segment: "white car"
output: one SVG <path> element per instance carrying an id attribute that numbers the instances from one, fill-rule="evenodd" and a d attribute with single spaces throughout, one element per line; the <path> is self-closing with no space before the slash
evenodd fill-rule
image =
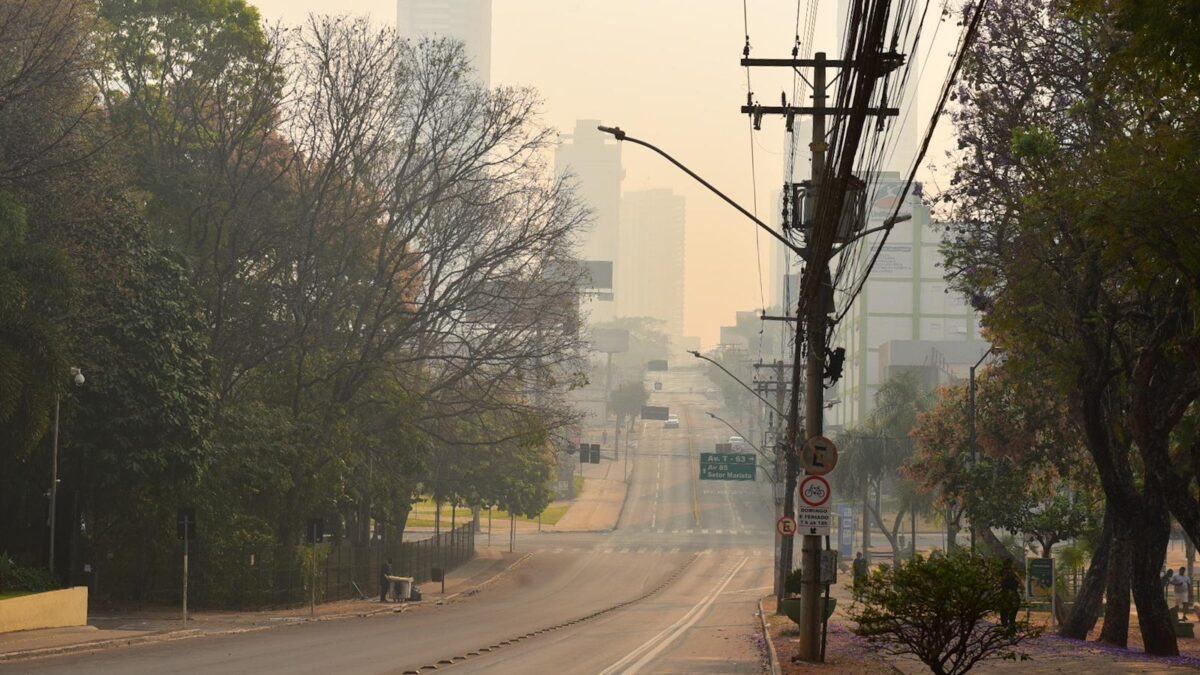
<path id="1" fill-rule="evenodd" d="M 745 440 L 739 436 L 729 436 L 728 442 L 731 447 L 739 447 L 745 444 Z"/>
<path id="2" fill-rule="evenodd" d="M 674 415 L 670 415 L 664 424 L 664 428 L 679 428 L 680 426 L 678 417 Z"/>

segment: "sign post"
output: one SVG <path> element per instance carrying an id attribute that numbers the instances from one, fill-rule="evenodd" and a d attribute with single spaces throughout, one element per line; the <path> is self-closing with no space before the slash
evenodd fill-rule
<path id="1" fill-rule="evenodd" d="M 306 534 L 311 546 L 311 566 L 312 575 L 310 591 L 310 617 L 315 615 L 315 592 L 317 581 L 317 561 L 316 544 L 320 542 L 323 538 L 323 523 L 321 519 L 317 518 L 309 518 Z"/>
<path id="2" fill-rule="evenodd" d="M 188 614 L 187 606 L 188 594 L 188 582 L 189 546 L 190 540 L 194 538 L 196 520 L 194 507 L 182 507 L 177 510 L 177 534 L 184 542 L 183 563 L 182 598 L 182 614 L 185 627 Z"/>

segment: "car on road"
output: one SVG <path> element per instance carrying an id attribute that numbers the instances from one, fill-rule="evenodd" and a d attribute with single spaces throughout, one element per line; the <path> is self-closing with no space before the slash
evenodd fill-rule
<path id="1" fill-rule="evenodd" d="M 675 415 L 670 415 L 664 423 L 664 428 L 680 428 L 679 418 Z"/>
<path id="2" fill-rule="evenodd" d="M 745 440 L 741 436 L 729 436 L 728 442 L 731 447 L 736 448 L 742 446 L 746 444 Z"/>

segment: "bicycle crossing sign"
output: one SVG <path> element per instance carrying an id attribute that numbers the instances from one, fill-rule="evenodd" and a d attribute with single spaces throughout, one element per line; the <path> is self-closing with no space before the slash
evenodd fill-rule
<path id="1" fill-rule="evenodd" d="M 817 475 L 810 475 L 801 480 L 799 487 L 800 498 L 805 505 L 811 508 L 818 508 L 827 507 L 831 501 L 832 491 L 829 483 L 824 477 Z"/>

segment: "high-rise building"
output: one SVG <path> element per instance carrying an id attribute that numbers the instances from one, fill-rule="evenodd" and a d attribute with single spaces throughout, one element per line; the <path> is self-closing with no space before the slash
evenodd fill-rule
<path id="1" fill-rule="evenodd" d="M 448 37 L 462 41 L 480 80 L 485 86 L 490 86 L 491 36 L 491 0 L 397 0 L 397 32 L 402 37 L 409 38 L 432 37 Z"/>
<path id="2" fill-rule="evenodd" d="M 571 174 L 576 184 L 579 195 L 592 213 L 592 227 L 580 238 L 579 255 L 583 260 L 613 262 L 613 289 L 616 299 L 620 299 L 622 275 L 619 258 L 619 222 L 621 206 L 621 184 L 624 174 L 619 143 L 597 130 L 598 120 L 578 120 L 573 134 L 562 136 L 555 155 L 557 174 Z M 616 317 L 614 302 L 590 302 L 587 309 L 593 321 L 605 321 Z"/>
<path id="3" fill-rule="evenodd" d="M 844 373 L 835 393 L 829 392 L 825 397 L 831 408 L 826 415 L 827 426 L 851 428 L 864 423 L 874 406 L 874 396 L 880 384 L 900 370 L 918 369 L 929 387 L 958 378 L 989 346 L 981 339 L 978 314 L 945 283 L 941 250 L 942 236 L 931 222 L 930 211 L 916 195 L 900 195 L 905 180 L 897 173 L 883 173 L 868 208 L 867 228 L 877 227 L 891 215 L 897 200 L 904 199 L 900 214 L 911 214 L 912 219 L 895 225 L 853 305 L 838 326 L 830 348 L 845 347 Z M 869 246 L 860 246 L 845 263 L 848 270 L 863 270 L 879 244 L 872 238 Z"/>
<path id="4" fill-rule="evenodd" d="M 684 315 L 685 199 L 667 188 L 625 192 L 622 200 L 619 238 L 617 312 L 620 316 L 635 317 L 645 316 L 663 320 L 669 338 L 675 346 L 682 345 Z"/>

